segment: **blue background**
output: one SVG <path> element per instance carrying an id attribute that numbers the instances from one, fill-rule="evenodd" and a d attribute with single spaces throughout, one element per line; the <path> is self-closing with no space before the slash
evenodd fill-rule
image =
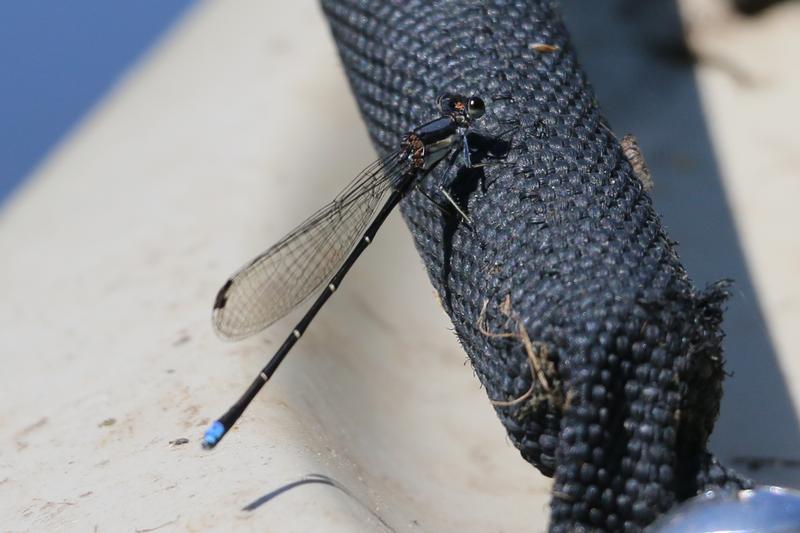
<path id="1" fill-rule="evenodd" d="M 191 0 L 137 0 L 133 2 L 111 2 L 104 0 L 47 1 L 43 0 L 5 0 L 0 3 L 0 204 L 13 191 L 47 153 L 114 83 L 191 4 Z"/>

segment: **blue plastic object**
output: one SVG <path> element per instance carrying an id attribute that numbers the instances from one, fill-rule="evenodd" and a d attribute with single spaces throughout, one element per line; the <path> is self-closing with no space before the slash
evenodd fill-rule
<path id="1" fill-rule="evenodd" d="M 660 518 L 647 531 L 653 533 L 720 533 L 725 532 L 748 533 L 762 532 L 767 533 L 777 533 L 800 532 L 800 492 L 780 487 L 761 487 L 753 490 L 745 490 L 731 493 L 709 492 L 691 499 Z"/>

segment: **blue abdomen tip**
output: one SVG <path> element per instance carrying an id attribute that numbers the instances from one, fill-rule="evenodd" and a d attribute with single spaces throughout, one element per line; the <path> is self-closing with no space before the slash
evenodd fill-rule
<path id="1" fill-rule="evenodd" d="M 204 435 L 203 442 L 203 447 L 208 448 L 213 448 L 219 441 L 226 431 L 224 425 L 219 421 L 215 421 L 206 431 Z"/>

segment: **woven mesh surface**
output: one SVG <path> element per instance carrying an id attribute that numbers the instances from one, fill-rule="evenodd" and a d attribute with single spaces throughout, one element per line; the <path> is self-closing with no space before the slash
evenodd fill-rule
<path id="1" fill-rule="evenodd" d="M 719 465 L 705 449 L 718 412 L 723 374 L 720 325 L 726 292 L 724 283 L 699 291 L 692 286 L 645 192 L 606 125 L 571 46 L 555 2 L 325 1 L 323 5 L 352 87 L 376 147 L 384 154 L 397 148 L 401 135 L 436 115 L 435 96 L 446 91 L 480 95 L 487 101 L 487 114 L 475 127 L 484 131 L 489 149 L 511 122 L 519 127 L 501 139 L 509 142 L 506 164 L 474 169 L 441 165 L 426 177 L 423 188 L 435 195 L 437 183 L 450 181 L 452 191 L 472 221 L 468 225 L 457 215 L 448 216 L 417 190 L 406 196 L 401 208 L 429 274 L 454 325 L 456 332 L 512 441 L 527 461 L 555 480 L 551 511 L 551 531 L 591 530 L 638 531 L 677 502 L 708 488 L 744 488 L 751 483 Z M 535 43 L 558 46 L 550 53 Z"/>

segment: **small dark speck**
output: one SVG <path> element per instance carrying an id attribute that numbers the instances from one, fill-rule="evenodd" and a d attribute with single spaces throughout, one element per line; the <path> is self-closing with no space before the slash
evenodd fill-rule
<path id="1" fill-rule="evenodd" d="M 84 497 L 87 497 L 93 494 L 93 491 L 88 491 L 80 495 L 78 496 L 82 498 Z"/>
<path id="2" fill-rule="evenodd" d="M 668 40 L 670 41 L 656 42 L 651 43 L 649 47 L 652 54 L 658 58 L 664 60 L 669 63 L 677 65 L 693 65 L 699 62 L 697 54 L 691 49 L 687 43 L 679 40 Z"/>
<path id="3" fill-rule="evenodd" d="M 779 4 L 782 0 L 735 0 L 733 3 L 740 13 L 751 16 L 760 14 L 761 12 L 775 4 Z"/>
<path id="4" fill-rule="evenodd" d="M 172 446 L 178 446 L 183 445 L 189 443 L 189 439 L 187 438 L 183 438 L 183 437 L 171 441 L 168 443 Z"/>
<path id="5" fill-rule="evenodd" d="M 106 427 L 114 425 L 116 423 L 116 419 L 114 418 L 107 418 L 100 423 L 99 422 L 98 427 Z"/>
<path id="6" fill-rule="evenodd" d="M 167 369 L 166 372 L 168 374 L 172 374 L 176 371 L 173 369 Z"/>
<path id="7" fill-rule="evenodd" d="M 191 338 L 188 334 L 184 334 L 172 343 L 172 346 L 176 347 L 188 343 L 191 339 Z"/>
<path id="8" fill-rule="evenodd" d="M 412 526 L 418 527 L 420 525 L 418 521 L 416 520 L 412 520 L 411 523 Z"/>
<path id="9" fill-rule="evenodd" d="M 47 417 L 43 417 L 34 423 L 28 426 L 16 434 L 18 437 L 26 435 L 40 428 L 46 424 L 48 420 Z"/>

